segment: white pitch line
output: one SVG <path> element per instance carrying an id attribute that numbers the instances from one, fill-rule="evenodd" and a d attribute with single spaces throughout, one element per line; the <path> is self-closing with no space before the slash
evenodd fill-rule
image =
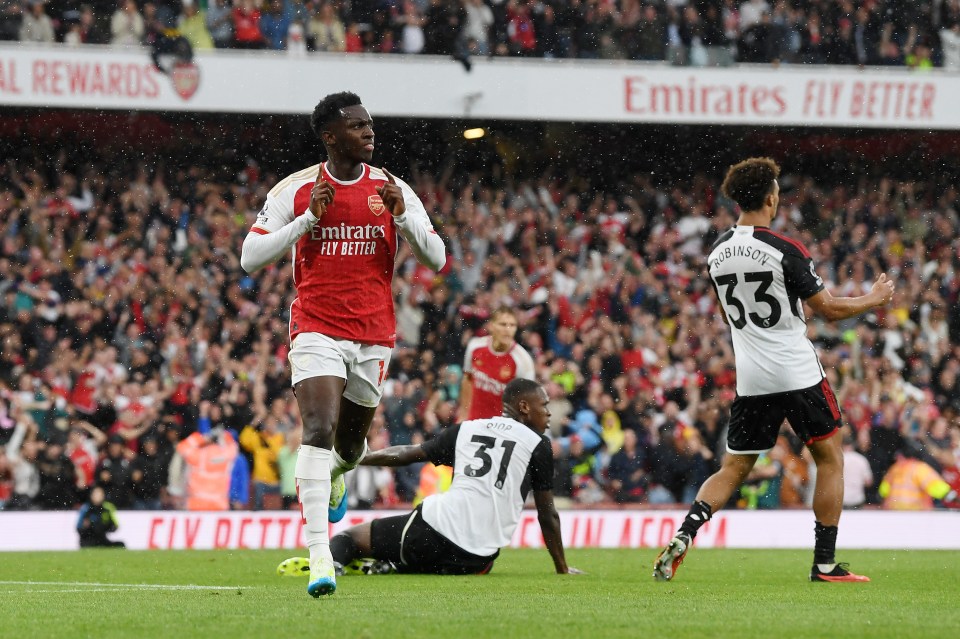
<path id="1" fill-rule="evenodd" d="M 133 588 L 167 590 L 226 590 L 249 589 L 249 586 L 208 586 L 191 584 L 183 585 L 155 584 L 126 584 L 91 582 L 66 582 L 44 581 L 19 581 L 1 580 L 0 585 L 16 585 L 59 586 L 105 587 L 110 588 Z"/>
<path id="2" fill-rule="evenodd" d="M 40 593 L 57 593 L 82 592 L 86 593 L 93 592 L 120 592 L 122 589 L 114 588 L 87 588 L 83 589 L 77 588 L 79 589 L 34 589 L 12 590 L 0 590 L 0 592 L 9 594 Z"/>

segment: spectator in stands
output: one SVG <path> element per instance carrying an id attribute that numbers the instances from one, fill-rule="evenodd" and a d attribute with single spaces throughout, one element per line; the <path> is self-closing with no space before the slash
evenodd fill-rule
<path id="1" fill-rule="evenodd" d="M 364 51 L 364 44 L 360 29 L 360 25 L 357 23 L 351 23 L 346 29 L 344 37 L 344 51 L 348 53 L 360 53 Z"/>
<path id="2" fill-rule="evenodd" d="M 183 5 L 183 10 L 178 19 L 177 28 L 181 35 L 186 38 L 193 50 L 202 50 L 214 48 L 214 40 L 207 27 L 207 14 L 200 9 L 195 0 L 184 0 Z"/>
<path id="3" fill-rule="evenodd" d="M 6 446 L 6 454 L 12 474 L 12 491 L 9 499 L 3 508 L 7 510 L 26 510 L 35 508 L 35 502 L 40 490 L 40 476 L 37 464 L 37 445 L 34 439 L 36 426 L 28 427 L 26 420 L 18 420 L 13 433 Z"/>
<path id="4" fill-rule="evenodd" d="M 638 446 L 638 439 L 635 431 L 629 429 L 624 432 L 623 447 L 611 458 L 608 469 L 608 476 L 614 500 L 618 503 L 638 503 L 644 499 L 648 482 L 646 471 L 646 451 Z"/>
<path id="5" fill-rule="evenodd" d="M 916 70 L 928 70 L 933 68 L 934 64 L 931 57 L 932 53 L 930 47 L 923 43 L 915 45 L 904 61 L 907 67 Z"/>
<path id="6" fill-rule="evenodd" d="M 926 452 L 930 456 L 932 464 L 937 470 L 943 472 L 957 464 L 957 441 L 960 436 L 960 427 L 950 428 L 948 420 L 939 414 L 932 419 L 929 426 L 918 438 L 924 447 Z M 933 411 L 940 412 L 934 407 L 930 407 Z"/>
<path id="7" fill-rule="evenodd" d="M 19 38 L 22 42 L 37 43 L 54 43 L 55 35 L 53 22 L 45 10 L 45 0 L 27 0 L 27 9 L 23 14 L 19 31 Z"/>
<path id="8" fill-rule="evenodd" d="M 229 503 L 230 510 L 245 510 L 249 508 L 251 488 L 251 472 L 250 465 L 245 455 L 238 454 L 234 460 L 230 476 L 228 497 Z M 233 437 L 235 431 L 229 431 L 229 434 Z"/>
<path id="9" fill-rule="evenodd" d="M 164 458 L 159 455 L 159 447 L 158 440 L 151 435 L 142 440 L 142 453 L 134 459 L 130 467 L 130 473 L 133 497 L 133 508 L 139 510 L 160 510 L 162 506 L 161 493 L 166 483 L 169 470 Z"/>
<path id="10" fill-rule="evenodd" d="M 879 52 L 880 33 L 879 28 L 879 21 L 875 13 L 876 7 L 870 8 L 862 6 L 857 9 L 855 17 L 854 36 L 858 65 L 871 65 L 876 64 Z"/>
<path id="11" fill-rule="evenodd" d="M 425 42 L 424 53 L 438 55 L 452 55 L 456 51 L 455 44 L 460 37 L 460 33 L 466 14 L 465 9 L 459 4 L 445 0 L 431 0 L 425 14 L 426 22 L 424 29 Z"/>
<path id="12" fill-rule="evenodd" d="M 0 41 L 20 40 L 20 29 L 23 19 L 23 4 L 21 0 L 0 0 Z"/>
<path id="13" fill-rule="evenodd" d="M 859 62 L 857 47 L 854 37 L 853 26 L 850 20 L 842 17 L 839 21 L 836 29 L 832 29 L 825 34 L 825 60 L 827 64 L 842 65 L 853 65 Z"/>
<path id="14" fill-rule="evenodd" d="M 63 446 L 59 443 L 53 442 L 46 444 L 36 463 L 40 479 L 40 490 L 36 497 L 35 502 L 40 508 L 48 510 L 59 510 L 72 509 L 77 502 L 76 486 L 77 482 L 76 471 L 72 461 L 65 455 Z"/>
<path id="15" fill-rule="evenodd" d="M 631 48 L 635 51 L 631 57 L 638 60 L 651 61 L 664 60 L 666 56 L 665 48 L 666 38 L 666 22 L 658 6 L 652 3 L 645 3 L 643 10 L 642 17 L 637 25 L 637 29 L 634 46 L 628 48 L 628 53 Z"/>
<path id="16" fill-rule="evenodd" d="M 228 48 L 233 46 L 234 38 L 233 16 L 232 11 L 228 0 L 213 0 L 208 3 L 205 19 L 207 26 L 216 48 Z"/>
<path id="17" fill-rule="evenodd" d="M 234 47 L 244 49 L 263 49 L 266 43 L 260 26 L 261 12 L 253 0 L 240 0 L 232 10 L 232 19 L 234 38 Z"/>
<path id="18" fill-rule="evenodd" d="M 103 445 L 108 438 L 97 429 L 87 422 L 78 419 L 70 431 L 64 452 L 74 465 L 76 470 L 76 485 L 78 497 L 86 497 L 90 487 L 94 484 L 96 467 L 99 459 L 98 447 Z"/>
<path id="19" fill-rule="evenodd" d="M 253 465 L 251 476 L 254 492 L 254 510 L 262 510 L 264 495 L 280 495 L 280 487 L 279 456 L 284 446 L 284 434 L 280 431 L 277 419 L 273 415 L 268 415 L 257 425 L 248 425 L 241 431 L 239 440 L 241 447 L 253 457 Z"/>
<path id="20" fill-rule="evenodd" d="M 757 22 L 753 23 L 749 27 L 742 31 L 738 46 L 738 61 L 752 63 L 768 63 L 780 60 L 781 52 L 781 42 L 778 36 L 779 34 L 772 22 L 772 17 L 769 11 L 764 11 Z"/>
<path id="21" fill-rule="evenodd" d="M 317 51 L 340 52 L 346 50 L 346 32 L 343 24 L 337 15 L 331 2 L 322 2 L 316 14 L 310 19 L 308 31 L 313 43 L 313 49 Z"/>
<path id="22" fill-rule="evenodd" d="M 111 44 L 121 46 L 135 46 L 139 45 L 146 32 L 145 22 L 134 0 L 120 0 L 120 4 L 112 16 L 110 25 L 111 37 Z"/>
<path id="23" fill-rule="evenodd" d="M 845 432 L 843 436 L 844 482 L 844 495 L 843 508 L 858 509 L 866 503 L 866 494 L 865 490 L 873 485 L 873 475 L 868 460 L 855 449 L 853 436 Z"/>
<path id="24" fill-rule="evenodd" d="M 659 428 L 659 442 L 651 453 L 652 479 L 653 485 L 649 493 L 650 503 L 675 503 L 687 501 L 686 497 L 693 498 L 707 476 L 707 457 L 712 455 L 703 448 L 699 435 L 693 427 L 667 422 Z"/>
<path id="25" fill-rule="evenodd" d="M 126 509 L 132 507 L 134 498 L 131 478 L 130 449 L 126 447 L 126 441 L 121 435 L 110 435 L 106 451 L 97 468 L 95 482 L 105 490 L 107 500 L 120 509 Z"/>
<path id="26" fill-rule="evenodd" d="M 71 18 L 66 20 L 67 26 L 66 32 L 64 35 L 64 43 L 71 46 L 78 46 L 84 44 L 99 44 L 96 29 L 94 12 L 90 5 L 82 4 L 76 18 Z"/>
<path id="27" fill-rule="evenodd" d="M 482 0 L 464 0 L 464 23 L 461 37 L 468 41 L 473 41 L 476 47 L 475 54 L 482 56 L 490 55 L 490 40 L 489 33 L 494 21 L 493 10 Z M 545 6 L 544 12 L 553 12 L 553 7 Z"/>
<path id="28" fill-rule="evenodd" d="M 427 22 L 416 3 L 412 0 L 404 0 L 402 4 L 402 13 L 396 17 L 394 21 L 400 31 L 399 44 L 399 49 L 401 53 L 413 54 L 422 52 L 425 46 L 425 38 L 423 28 Z"/>
<path id="29" fill-rule="evenodd" d="M 508 41 L 511 55 L 522 56 L 534 56 L 537 46 L 535 28 L 529 4 L 520 2 L 507 2 L 508 28 Z"/>
<path id="30" fill-rule="evenodd" d="M 945 23 L 944 27 L 940 30 L 940 41 L 942 49 L 943 66 L 946 70 L 954 72 L 960 71 L 960 18 L 954 18 L 951 23 Z"/>
<path id="31" fill-rule="evenodd" d="M 707 8 L 699 35 L 702 45 L 705 49 L 707 66 L 730 66 L 733 62 L 733 57 L 730 50 L 730 41 L 724 30 L 721 15 L 718 7 L 711 3 Z"/>
<path id="32" fill-rule="evenodd" d="M 798 52 L 800 61 L 806 64 L 824 64 L 826 60 L 826 40 L 822 27 L 819 12 L 812 12 L 808 17 L 805 23 L 801 24 L 800 29 L 800 43 Z"/>
<path id="33" fill-rule="evenodd" d="M 282 50 L 286 48 L 288 35 L 292 19 L 285 13 L 283 0 L 270 0 L 267 4 L 267 10 L 260 17 L 260 27 L 267 49 Z"/>

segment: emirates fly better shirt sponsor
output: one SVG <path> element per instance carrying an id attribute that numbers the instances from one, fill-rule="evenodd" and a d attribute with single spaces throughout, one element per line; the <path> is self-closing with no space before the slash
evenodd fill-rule
<path id="1" fill-rule="evenodd" d="M 322 169 L 324 179 L 333 185 L 336 192 L 333 200 L 318 223 L 294 245 L 292 258 L 297 297 L 291 308 L 290 339 L 303 332 L 314 332 L 362 343 L 393 346 L 395 341 L 395 317 L 391 285 L 398 242 L 398 233 L 394 220 L 375 189 L 388 181 L 386 175 L 379 169 L 364 164 L 360 178 L 349 182 L 339 181 L 330 175 L 324 164 L 312 166 L 289 176 L 272 188 L 251 232 L 264 234 L 276 231 L 308 211 L 312 189 Z M 407 216 L 433 229 L 421 201 L 407 184 L 396 179 L 403 192 Z"/>
<path id="2" fill-rule="evenodd" d="M 763 227 L 738 226 L 724 233 L 714 245 L 708 259 L 709 275 L 730 324 L 733 344 L 736 355 L 737 393 L 741 396 L 755 396 L 803 389 L 819 384 L 825 375 L 813 345 L 807 338 L 802 301 L 824 289 L 822 279 L 816 274 L 811 256 L 801 244 Z"/>

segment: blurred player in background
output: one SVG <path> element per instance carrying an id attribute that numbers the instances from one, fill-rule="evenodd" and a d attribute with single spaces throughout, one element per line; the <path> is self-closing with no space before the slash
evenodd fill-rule
<path id="1" fill-rule="evenodd" d="M 369 453 L 363 460 L 363 465 L 400 466 L 424 461 L 453 466 L 454 478 L 449 492 L 428 496 L 412 513 L 379 519 L 353 527 L 334 537 L 331 543 L 334 558 L 342 567 L 362 557 L 389 563 L 389 568 L 408 573 L 451 574 L 487 574 L 502 547 L 509 545 L 520 518 L 527 494 L 532 489 L 545 545 L 551 556 L 557 574 L 580 574 L 578 570 L 567 566 L 561 535 L 560 522 L 553 500 L 553 459 L 551 446 L 544 434 L 550 416 L 547 394 L 539 384 L 526 378 L 508 382 L 504 391 L 502 416 L 469 421 L 444 430 L 435 438 L 421 445 L 395 446 Z M 300 560 L 294 558 L 284 562 L 278 570 L 282 575 Z"/>
<path id="2" fill-rule="evenodd" d="M 515 311 L 508 307 L 501 307 L 493 312 L 488 323 L 489 335 L 472 338 L 468 343 L 464 360 L 464 375 L 461 384 L 459 417 L 460 421 L 500 416 L 502 409 L 502 395 L 506 384 L 515 378 L 534 379 L 535 372 L 533 359 L 527 351 L 515 341 L 518 323 Z"/>
<path id="3" fill-rule="evenodd" d="M 445 264 L 446 254 L 442 240 L 435 232 L 423 206 L 411 188 L 385 170 L 369 166 L 374 150 L 373 120 L 357 95 L 345 92 L 328 95 L 317 105 L 310 123 L 324 145 L 328 160 L 290 175 L 273 188 L 242 246 L 241 264 L 249 274 L 275 261 L 291 249 L 297 297 L 291 307 L 290 324 L 292 381 L 303 421 L 303 441 L 296 464 L 296 478 L 310 560 L 311 577 L 307 592 L 315 597 L 336 591 L 335 571 L 329 548 L 328 523 L 343 518 L 347 502 L 343 473 L 357 465 L 365 454 L 367 432 L 379 402 L 396 336 L 396 324 L 391 287 L 399 235 L 406 239 L 418 261 L 437 271 Z"/>
<path id="4" fill-rule="evenodd" d="M 732 406 L 723 467 L 703 484 L 676 536 L 662 552 L 654 565 L 655 580 L 672 580 L 698 531 L 744 481 L 761 454 L 773 449 L 784 418 L 808 447 L 818 468 L 813 508 L 816 517 L 814 559 L 810 574 L 811 581 L 846 582 L 870 580 L 847 570 L 844 564 L 835 563 L 834 554 L 843 498 L 843 463 L 840 409 L 812 343 L 807 339 L 803 302 L 831 322 L 853 317 L 891 300 L 895 286 L 881 273 L 868 294 L 857 297 L 833 298 L 816 272 L 810 253 L 799 243 L 770 230 L 769 226 L 778 213 L 780 167 L 770 158 L 751 158 L 730 167 L 721 188 L 724 195 L 738 203 L 741 213 L 736 226 L 719 237 L 708 258 L 709 275 L 721 304 L 722 319 L 731 327 L 737 374 L 737 395 Z"/>

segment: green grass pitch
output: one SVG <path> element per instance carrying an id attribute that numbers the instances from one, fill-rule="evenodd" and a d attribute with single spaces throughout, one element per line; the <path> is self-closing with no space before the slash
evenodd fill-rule
<path id="1" fill-rule="evenodd" d="M 290 551 L 164 551 L 142 552 L 107 550 L 55 553 L 0 553 L 0 637 L 77 638 L 171 637 L 175 639 L 268 637 L 289 638 L 437 637 L 481 639 L 606 637 L 725 638 L 956 638 L 960 627 L 960 553 L 947 551 L 842 551 L 840 558 L 874 580 L 868 584 L 812 584 L 807 581 L 810 551 L 693 550 L 673 583 L 655 583 L 650 576 L 656 550 L 568 550 L 570 564 L 589 572 L 582 576 L 556 576 L 545 550 L 504 550 L 491 575 L 480 577 L 342 576 L 335 596 L 314 601 L 305 593 L 306 579 L 276 576 L 275 567 Z"/>

